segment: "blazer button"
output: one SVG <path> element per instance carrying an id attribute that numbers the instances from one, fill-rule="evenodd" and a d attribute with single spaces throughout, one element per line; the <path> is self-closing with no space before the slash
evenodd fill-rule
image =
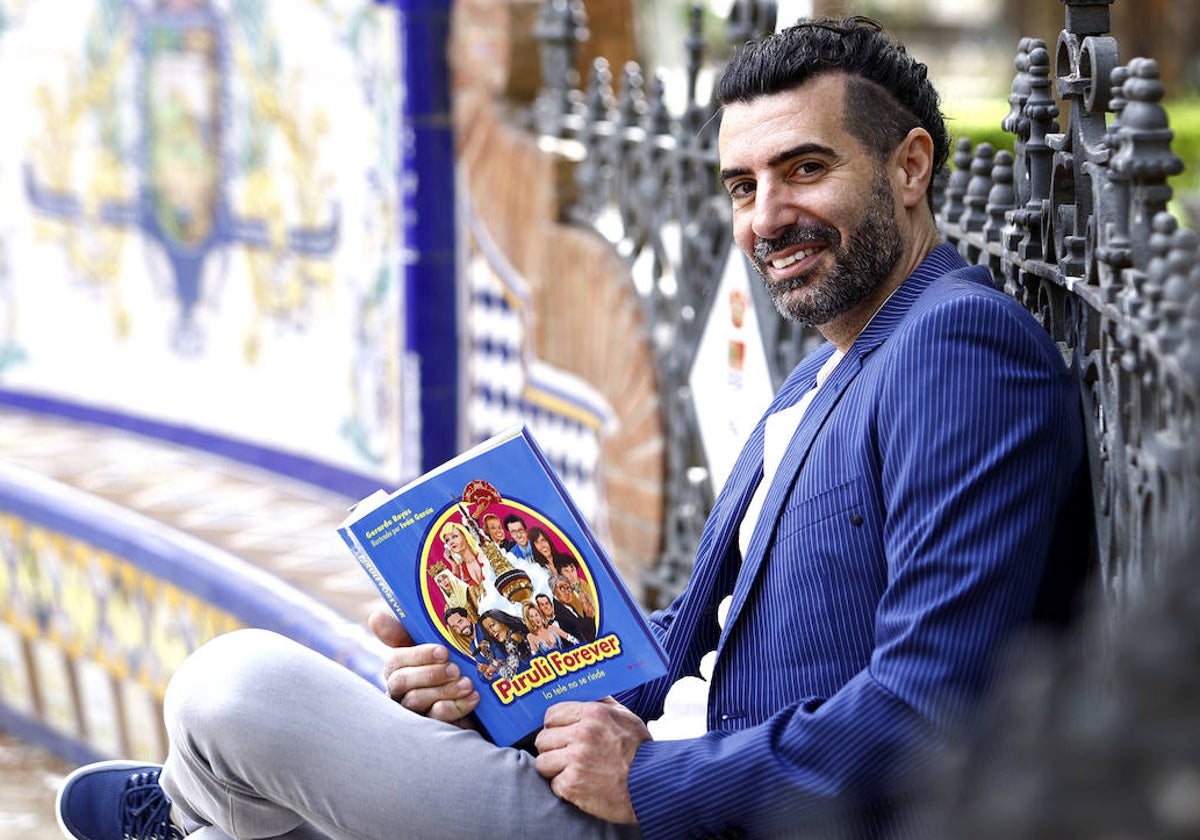
<path id="1" fill-rule="evenodd" d="M 859 514 L 856 513 L 851 516 L 851 524 L 856 527 L 862 526 L 863 522 L 863 517 Z"/>

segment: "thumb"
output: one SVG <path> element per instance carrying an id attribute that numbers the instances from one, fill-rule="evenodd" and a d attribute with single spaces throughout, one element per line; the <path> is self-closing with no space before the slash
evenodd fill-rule
<path id="1" fill-rule="evenodd" d="M 404 628 L 398 619 L 391 613 L 377 610 L 371 613 L 368 619 L 368 625 L 376 637 L 387 646 L 395 648 L 411 646 L 413 642 L 410 635 Z"/>

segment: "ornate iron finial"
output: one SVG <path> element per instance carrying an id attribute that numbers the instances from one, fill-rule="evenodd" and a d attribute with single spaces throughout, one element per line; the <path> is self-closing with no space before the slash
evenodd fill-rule
<path id="1" fill-rule="evenodd" d="M 1169 276 L 1169 256 L 1173 243 L 1173 238 L 1178 229 L 1177 220 L 1170 214 L 1164 211 L 1157 214 L 1152 222 L 1152 231 L 1149 242 L 1150 258 L 1145 267 L 1144 278 L 1140 284 L 1140 306 L 1136 314 L 1143 329 L 1147 332 L 1153 332 L 1159 328 L 1161 299 Z"/>
<path id="2" fill-rule="evenodd" d="M 587 40 L 589 35 L 586 23 L 586 15 L 581 0 L 544 0 L 539 11 L 539 17 L 534 27 L 534 37 L 541 43 L 540 52 L 542 76 L 542 86 L 534 105 L 534 117 L 539 133 L 549 136 L 562 136 L 562 118 L 571 111 L 573 95 L 580 83 L 576 69 L 577 45 Z"/>
<path id="3" fill-rule="evenodd" d="M 1039 42 L 1029 51 L 1028 65 L 1029 94 L 1022 112 L 1029 126 L 1028 141 L 1022 145 L 1025 151 L 1025 172 L 1019 175 L 1027 180 L 1028 196 L 1023 208 L 1014 211 L 1014 219 L 1024 234 L 1020 247 L 1021 257 L 1029 259 L 1042 258 L 1045 254 L 1042 238 L 1045 231 L 1045 214 L 1050 193 L 1053 151 L 1046 138 L 1058 130 L 1056 119 L 1059 111 L 1051 94 L 1050 65 L 1048 51 Z"/>
<path id="4" fill-rule="evenodd" d="M 953 224 L 957 224 L 965 208 L 964 198 L 971 175 L 970 169 L 973 157 L 972 152 L 972 144 L 969 138 L 959 138 L 956 142 L 953 158 L 953 168 L 949 176 L 944 190 L 945 200 L 942 210 L 944 220 Z"/>
<path id="5" fill-rule="evenodd" d="M 1032 53 L 1037 50 L 1046 51 L 1045 41 L 1036 38 L 1024 37 L 1018 43 L 1018 50 L 1014 62 L 1015 73 L 1008 98 L 1010 110 L 1001 122 L 1002 129 L 1015 136 L 1015 154 L 1014 185 L 1017 196 L 1016 207 L 1024 207 L 1030 197 L 1029 173 L 1026 158 L 1026 145 L 1030 139 L 1031 123 L 1025 109 L 1033 86 L 1033 77 L 1030 70 Z"/>
<path id="6" fill-rule="evenodd" d="M 571 213 L 574 218 L 586 222 L 594 219 L 608 202 L 611 194 L 605 151 L 611 142 L 610 132 L 606 130 L 611 124 L 614 107 L 614 97 L 608 61 L 601 56 L 594 60 L 590 69 L 584 101 L 584 118 L 576 137 L 585 151 L 574 172 L 579 198 Z"/>
<path id="7" fill-rule="evenodd" d="M 703 61 L 707 46 L 703 31 L 704 9 L 703 2 L 693 2 L 689 10 L 688 29 L 685 39 L 685 48 L 687 55 L 687 103 L 686 110 L 690 113 L 697 106 L 697 87 L 699 75 L 703 66 Z"/>
<path id="8" fill-rule="evenodd" d="M 647 105 L 644 123 L 646 130 L 650 136 L 664 136 L 672 134 L 672 121 L 665 100 L 666 83 L 663 72 L 656 72 L 651 80 L 649 92 L 646 101 Z"/>
<path id="9" fill-rule="evenodd" d="M 760 39 L 775 31 L 777 15 L 777 3 L 772 0 L 735 0 L 726 23 L 726 31 L 729 42 L 736 45 L 748 41 Z"/>
<path id="10" fill-rule="evenodd" d="M 1003 130 L 1015 135 L 1018 140 L 1025 142 L 1028 138 L 1028 122 L 1024 112 L 1031 88 L 1031 81 L 1029 71 L 1030 53 L 1037 47 L 1045 49 L 1045 42 L 1039 39 L 1024 37 L 1018 42 L 1018 51 L 1014 61 L 1015 74 L 1008 99 L 1010 110 L 1000 123 Z"/>
<path id="11" fill-rule="evenodd" d="M 1144 244 L 1148 239 L 1152 218 L 1165 208 L 1172 194 L 1166 179 L 1182 172 L 1183 161 L 1172 152 L 1170 145 L 1173 133 L 1168 126 L 1167 114 L 1161 103 L 1164 92 L 1156 62 L 1150 59 L 1133 59 L 1122 73 L 1114 72 L 1114 94 L 1118 86 L 1123 105 L 1114 123 L 1111 142 L 1115 141 L 1115 149 L 1108 165 L 1113 178 L 1128 183 L 1130 191 L 1129 239 L 1135 265 L 1145 264 L 1146 258 Z"/>
<path id="12" fill-rule="evenodd" d="M 612 86 L 612 76 L 607 59 L 598 56 L 593 62 L 589 71 L 587 88 L 585 96 L 585 117 L 588 124 L 600 123 L 611 118 L 614 96 Z"/>
<path id="13" fill-rule="evenodd" d="M 1000 150 L 996 154 L 992 172 L 992 186 L 988 195 L 986 209 L 988 219 L 983 228 L 986 240 L 991 243 L 998 243 L 1002 241 L 1002 235 L 1006 222 L 1006 214 L 1016 205 L 1016 195 L 1013 182 L 1013 154 L 1007 150 Z"/>
<path id="14" fill-rule="evenodd" d="M 1119 144 L 1118 130 L 1120 126 L 1120 116 L 1126 104 L 1123 92 L 1123 85 L 1128 76 L 1128 70 L 1123 66 L 1116 66 L 1111 73 L 1111 95 L 1110 106 L 1115 116 L 1105 135 L 1105 144 L 1109 150 L 1108 165 L 1104 172 L 1111 189 L 1111 200 L 1107 203 L 1111 210 L 1111 220 L 1097 230 L 1096 258 L 1109 270 L 1102 270 L 1099 277 L 1101 289 L 1106 299 L 1111 302 L 1115 294 L 1116 280 L 1121 270 L 1132 265 L 1132 248 L 1130 240 L 1129 215 L 1130 180 L 1128 175 L 1111 167 L 1111 159 Z"/>
<path id="15" fill-rule="evenodd" d="M 644 90 L 644 77 L 641 67 L 635 62 L 630 61 L 626 63 L 623 69 L 620 87 L 618 92 L 617 121 L 619 126 L 625 128 L 639 126 L 647 110 L 647 105 Z"/>
<path id="16" fill-rule="evenodd" d="M 964 209 L 960 219 L 960 224 L 964 231 L 981 231 L 987 219 L 986 207 L 992 184 L 991 178 L 995 155 L 994 147 L 987 142 L 977 145 L 970 167 L 970 175 L 964 198 Z"/>
<path id="17" fill-rule="evenodd" d="M 1188 323 L 1188 313 L 1200 314 L 1200 234 L 1188 228 L 1179 228 L 1171 238 L 1170 249 L 1165 261 L 1166 276 L 1162 284 L 1160 310 L 1161 315 L 1160 348 L 1165 352 L 1173 352 L 1190 341 L 1192 348 L 1196 348 L 1196 341 L 1200 336 L 1196 331 L 1199 325 L 1194 318 Z"/>
<path id="18" fill-rule="evenodd" d="M 1195 392 L 1200 386 L 1200 236 L 1186 228 L 1179 236 L 1178 260 L 1173 262 L 1172 278 L 1163 296 L 1181 309 L 1179 334 L 1181 343 L 1177 350 L 1177 356 L 1181 370 L 1192 384 L 1191 398 L 1194 404 L 1200 404 L 1200 394 Z M 1186 440 L 1195 441 L 1197 428 L 1192 428 Z M 1197 423 L 1193 412 L 1192 423 Z"/>

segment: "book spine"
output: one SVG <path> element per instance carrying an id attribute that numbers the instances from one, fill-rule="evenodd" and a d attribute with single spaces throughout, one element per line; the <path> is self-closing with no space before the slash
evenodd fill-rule
<path id="1" fill-rule="evenodd" d="M 351 527 L 338 528 L 340 534 L 356 559 L 364 569 L 375 584 L 384 599 L 391 607 L 399 619 L 403 620 L 407 617 L 406 612 L 392 589 L 354 533 Z"/>

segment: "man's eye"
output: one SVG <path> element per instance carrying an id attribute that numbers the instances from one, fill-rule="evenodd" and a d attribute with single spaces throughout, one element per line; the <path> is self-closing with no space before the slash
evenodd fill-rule
<path id="1" fill-rule="evenodd" d="M 731 198 L 735 200 L 744 199 L 754 193 L 754 183 L 749 181 L 741 181 L 729 185 L 727 189 Z"/>
<path id="2" fill-rule="evenodd" d="M 818 174 L 825 169 L 823 164 L 817 161 L 810 160 L 797 163 L 793 170 L 795 174 L 806 177 Z"/>

